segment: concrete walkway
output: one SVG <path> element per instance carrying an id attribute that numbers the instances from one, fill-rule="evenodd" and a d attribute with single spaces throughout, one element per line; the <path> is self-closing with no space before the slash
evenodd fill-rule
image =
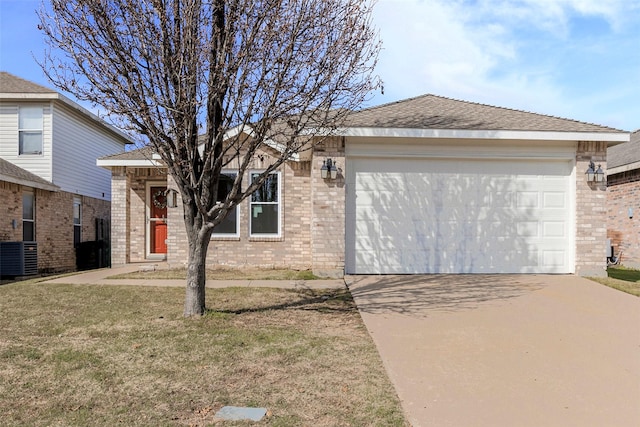
<path id="1" fill-rule="evenodd" d="M 56 283 L 98 285 L 122 285 L 172 287 L 185 287 L 185 280 L 179 279 L 111 279 L 110 277 L 122 274 L 150 270 L 156 268 L 160 270 L 167 267 L 162 263 L 136 263 L 117 267 L 86 271 L 49 280 L 41 283 Z M 207 280 L 206 288 L 241 287 L 266 287 L 296 289 L 322 289 L 345 288 L 345 283 L 343 279 L 331 279 L 327 280 L 212 280 Z"/>
<path id="2" fill-rule="evenodd" d="M 537 275 L 519 276 L 440 275 L 436 276 L 354 276 L 346 279 L 366 325 L 377 346 L 412 427 L 429 426 L 640 426 L 640 299 L 575 276 L 551 276 Z"/>

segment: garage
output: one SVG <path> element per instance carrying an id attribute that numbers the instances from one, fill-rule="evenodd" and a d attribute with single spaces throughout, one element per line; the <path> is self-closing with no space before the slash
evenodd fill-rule
<path id="1" fill-rule="evenodd" d="M 347 153 L 345 266 L 347 274 L 512 273 L 573 273 L 575 269 L 574 212 L 575 199 L 574 148 L 560 149 L 547 147 L 529 148 L 527 153 L 503 153 L 458 147 L 458 152 L 450 155 L 440 150 L 437 156 L 416 148 L 401 150 L 396 146 L 394 152 L 405 152 L 403 156 L 390 156 L 378 150 L 385 144 L 367 147 L 351 143 L 351 151 Z"/>

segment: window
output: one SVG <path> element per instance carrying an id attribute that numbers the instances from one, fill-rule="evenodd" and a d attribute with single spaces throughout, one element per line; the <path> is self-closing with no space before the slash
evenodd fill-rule
<path id="1" fill-rule="evenodd" d="M 35 196 L 33 192 L 23 192 L 23 241 L 35 241 Z"/>
<path id="2" fill-rule="evenodd" d="M 41 155 L 43 152 L 43 111 L 42 107 L 20 107 L 19 112 L 19 155 Z"/>
<path id="3" fill-rule="evenodd" d="M 279 173 L 275 172 L 270 174 L 260 188 L 251 195 L 250 204 L 251 206 L 250 231 L 251 236 L 280 236 L 280 196 Z M 260 173 L 251 173 L 251 182 L 256 181 Z"/>
<path id="4" fill-rule="evenodd" d="M 82 220 L 82 203 L 80 197 L 74 197 L 73 202 L 73 216 L 74 238 L 74 247 L 76 247 L 80 244 L 81 240 Z"/>
<path id="5" fill-rule="evenodd" d="M 238 219 L 239 211 L 237 206 L 231 209 L 225 219 L 213 229 L 213 237 L 235 237 L 239 236 L 238 225 Z M 232 188 L 238 172 L 223 172 L 220 177 L 218 188 L 217 201 L 223 201 Z"/>

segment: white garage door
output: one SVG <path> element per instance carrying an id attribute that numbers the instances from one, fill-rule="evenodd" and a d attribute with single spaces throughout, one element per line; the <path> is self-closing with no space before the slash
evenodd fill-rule
<path id="1" fill-rule="evenodd" d="M 413 159 L 349 158 L 347 179 L 346 272 L 352 274 L 484 273 L 570 273 L 574 271 L 573 248 L 573 213 L 571 191 L 572 162 L 567 161 Z"/>

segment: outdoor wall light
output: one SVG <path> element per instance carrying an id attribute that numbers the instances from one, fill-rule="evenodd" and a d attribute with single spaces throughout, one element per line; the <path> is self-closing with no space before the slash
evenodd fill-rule
<path id="1" fill-rule="evenodd" d="M 605 175 L 599 163 L 597 170 L 593 161 L 590 161 L 589 167 L 586 172 L 587 178 L 587 182 L 592 183 L 600 183 L 604 182 Z"/>
<path id="2" fill-rule="evenodd" d="M 176 190 L 172 189 L 167 189 L 165 193 L 166 200 L 166 204 L 168 208 L 176 208 L 178 204 L 177 201 L 177 197 L 178 193 Z"/>
<path id="3" fill-rule="evenodd" d="M 336 164 L 331 158 L 327 158 L 329 159 L 324 160 L 321 169 L 321 175 L 322 179 L 328 179 L 328 178 L 332 180 L 336 179 L 337 175 L 337 169 Z"/>

